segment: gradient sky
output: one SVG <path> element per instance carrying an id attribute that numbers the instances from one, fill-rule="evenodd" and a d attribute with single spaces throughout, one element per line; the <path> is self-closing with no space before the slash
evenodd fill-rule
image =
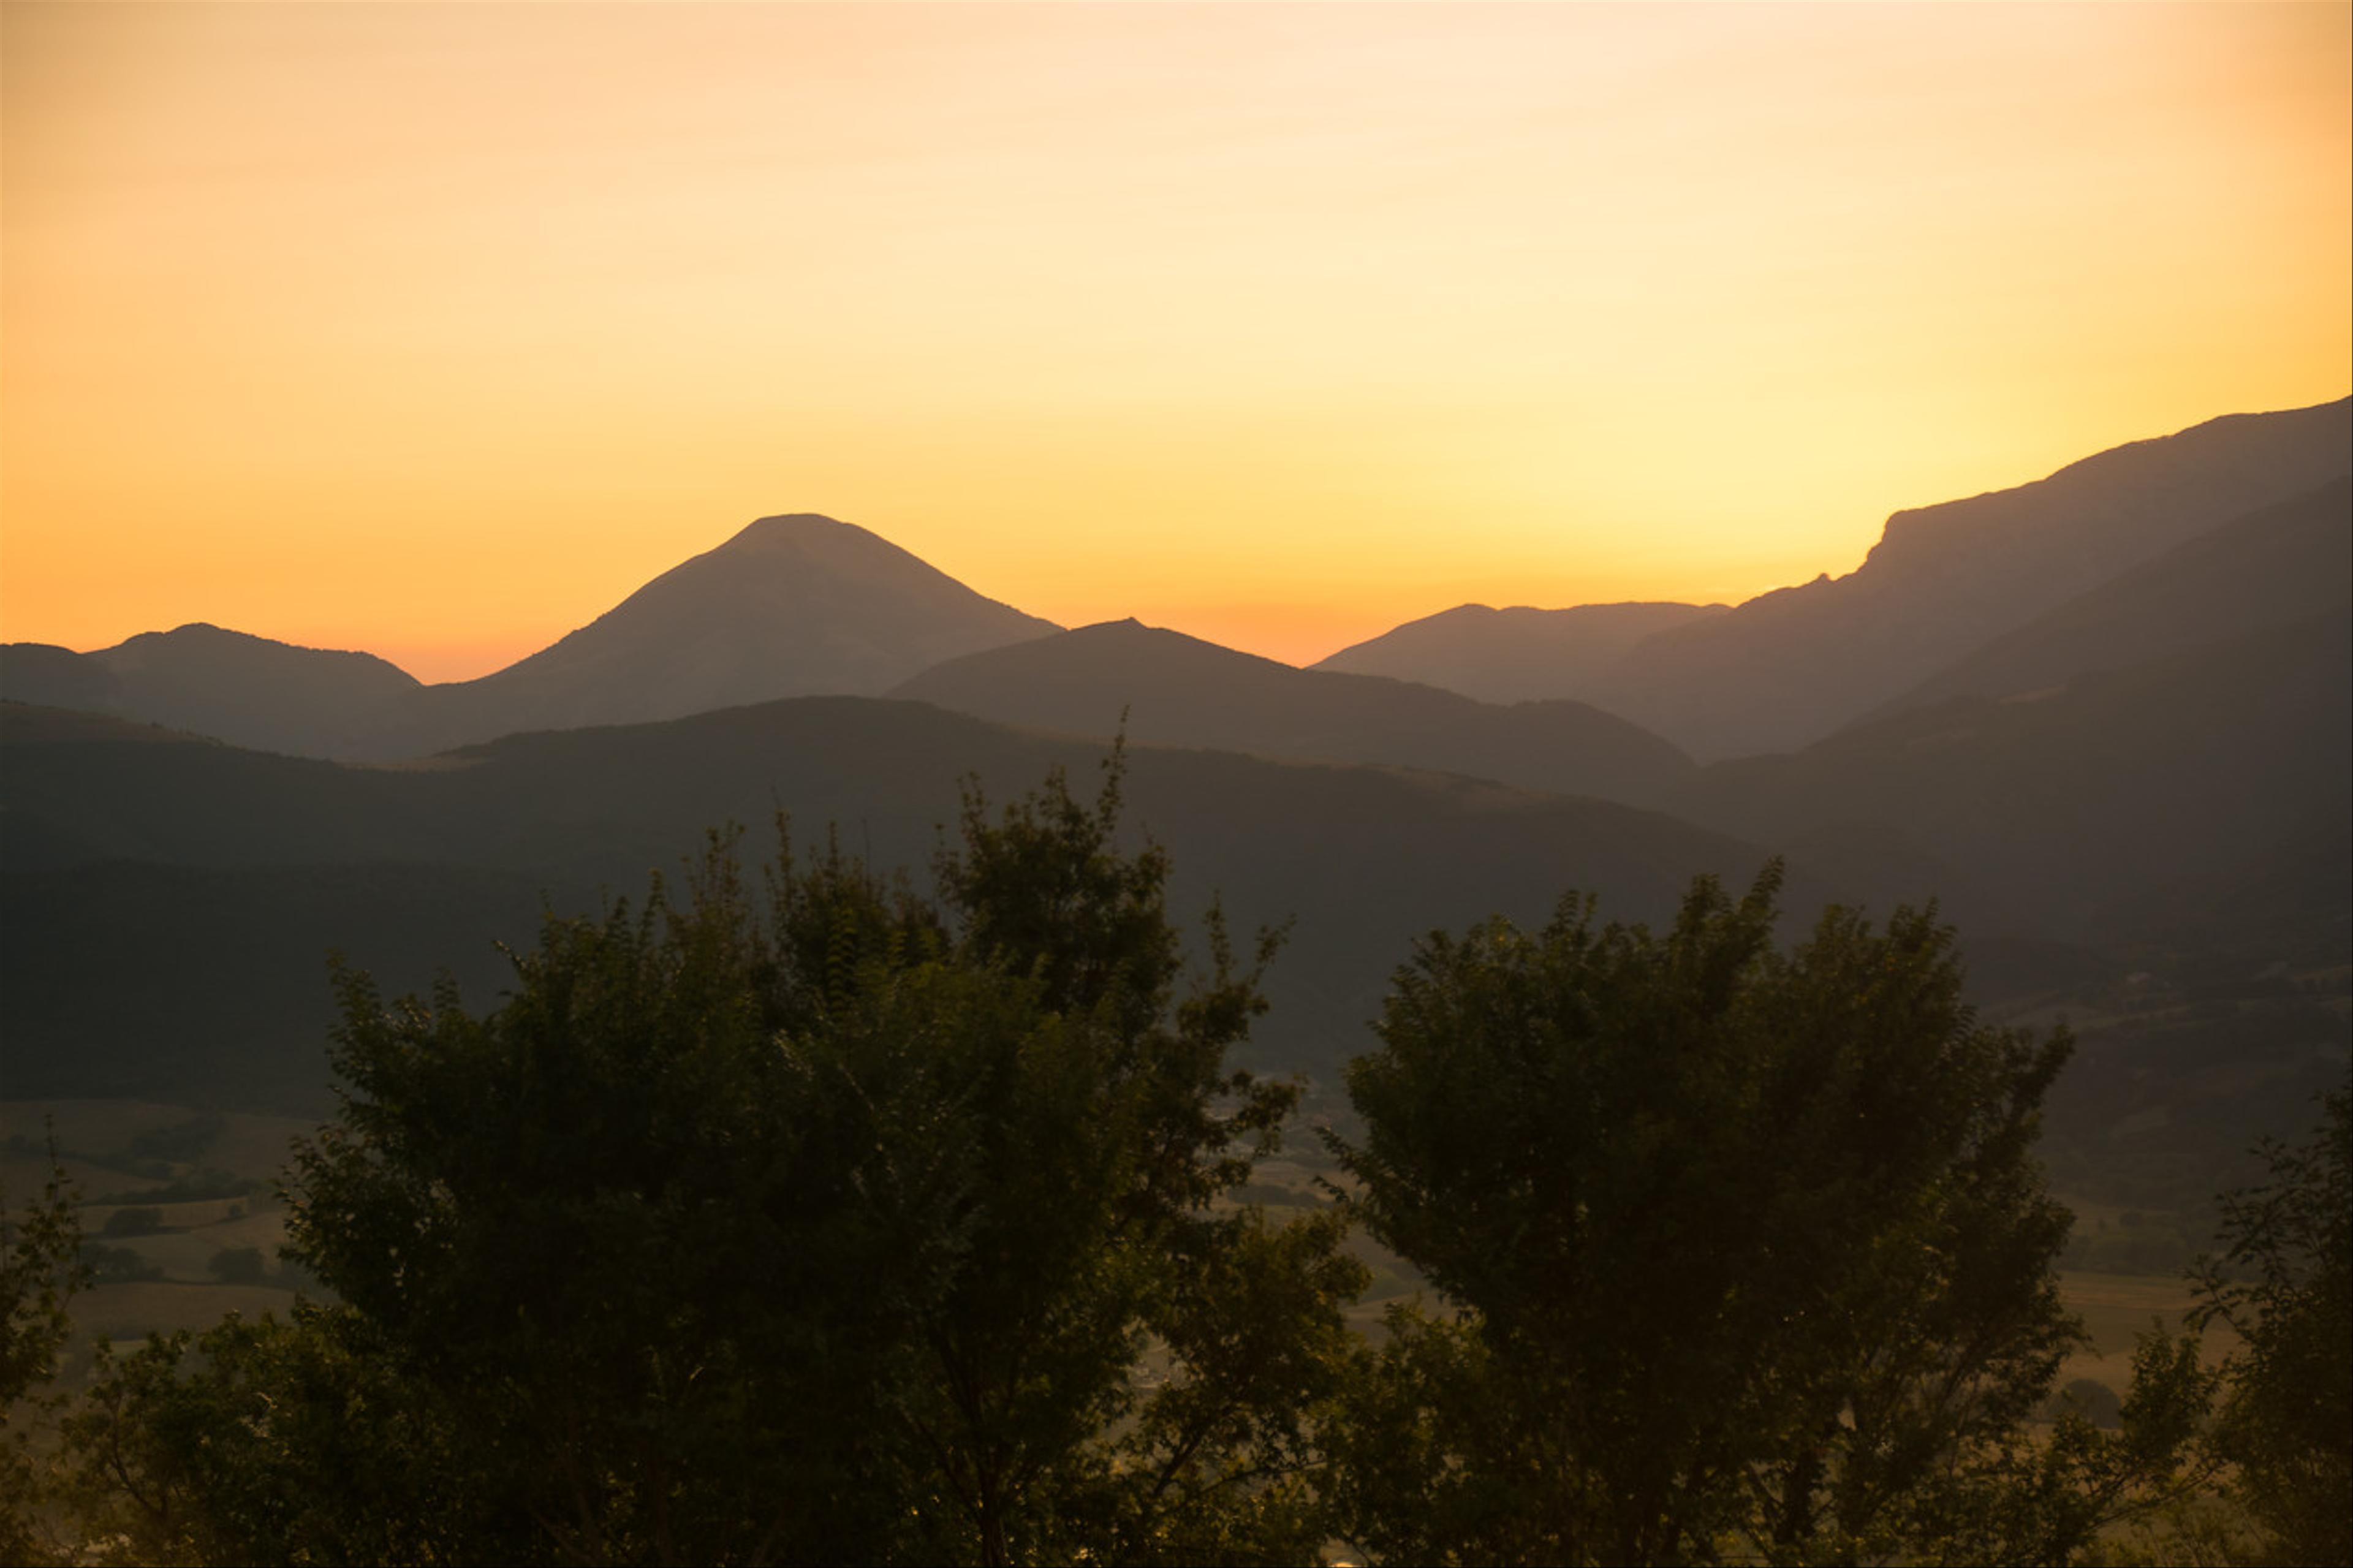
<path id="1" fill-rule="evenodd" d="M 986 593 L 1071 625 L 1128 615 L 1298 661 L 1463 600 L 1553 605 L 1638 597 L 1729 599 L 1856 564 L 1889 510 L 2027 480 L 2093 450 L 2224 414 L 2341 397 L 2353 379 L 2353 5 L 771 5 L 8 4 L 0 23 L 0 637 L 91 647 L 197 618 L 311 645 L 371 648 L 432 679 L 480 674 L 542 645 L 764 512 L 820 510 L 873 529 Z"/>

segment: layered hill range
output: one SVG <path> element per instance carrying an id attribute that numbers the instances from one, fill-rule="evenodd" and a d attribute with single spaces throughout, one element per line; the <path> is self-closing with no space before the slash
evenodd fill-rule
<path id="1" fill-rule="evenodd" d="M 2353 405 L 2343 400 L 2300 410 L 2228 416 L 2093 456 L 2031 484 L 1891 515 L 1879 542 L 1854 572 L 1768 593 L 1731 608 L 1683 605 L 1586 606 L 1556 611 L 1460 606 L 1337 653 L 1317 668 L 1418 680 L 1490 699 L 1567 698 L 1588 701 L 1652 730 L 1704 760 L 1795 749 L 1899 701 L 1933 700 L 1945 668 L 2143 563 L 2262 507 L 2295 499 L 2353 468 Z M 1615 646 L 1602 630 L 1646 626 L 1646 633 Z M 1992 678 L 1998 667 L 1984 665 L 1969 679 Z"/>
<path id="2" fill-rule="evenodd" d="M 301 648 L 201 624 L 142 637 L 87 656 L 37 644 L 0 647 L 0 693 L 17 700 L 102 711 L 301 755 L 376 761 L 417 756 L 517 731 L 655 721 L 741 704 L 807 694 L 877 695 L 941 659 L 1058 631 L 1058 626 L 985 597 L 871 531 L 822 516 L 797 514 L 761 518 L 723 543 L 653 579 L 605 614 L 541 651 L 478 680 L 427 686 L 373 656 Z"/>
<path id="3" fill-rule="evenodd" d="M 314 1106 L 326 1080 L 324 952 L 336 947 L 398 989 L 448 966 L 482 1000 L 503 978 L 494 940 L 525 943 L 543 908 L 584 911 L 691 851 L 707 826 L 789 813 L 803 853 L 832 826 L 846 849 L 920 878 L 968 774 L 1002 798 L 1062 766 L 1082 785 L 1122 726 L 1132 742 L 1131 817 L 1172 850 L 1181 907 L 1223 902 L 1240 925 L 1296 920 L 1257 1062 L 1325 1075 L 1350 1055 L 1415 935 L 1500 912 L 1528 924 L 1570 890 L 1599 893 L 1605 917 L 1662 918 L 1695 872 L 1744 882 L 1771 853 L 1791 863 L 1790 909 L 1937 900 L 1958 926 L 1979 1002 L 2119 1021 L 2087 1037 L 2068 1146 L 2105 1170 L 2163 1126 L 2177 1173 L 2263 1132 L 2292 1132 L 2346 1058 L 2345 982 L 2353 933 L 2353 404 L 2225 419 L 2088 459 L 2035 485 L 1897 516 L 1858 571 L 1739 605 L 1450 612 L 1303 670 L 1129 621 L 1064 630 L 975 593 L 867 531 L 811 515 L 764 519 L 541 653 L 480 680 L 428 688 L 369 655 L 302 649 L 198 626 L 88 654 L 16 644 L 0 655 L 0 994 L 11 1090 Z M 2284 994 L 2205 1013 L 2188 1004 L 2262 984 Z"/>
<path id="4" fill-rule="evenodd" d="M 1093 626 L 947 661 L 897 687 L 891 694 L 1023 728 L 1099 738 L 1122 731 L 1136 743 L 1239 751 L 1278 759 L 1393 764 L 1489 778 L 1524 788 L 1653 804 L 1684 786 L 1696 769 L 1682 751 L 1632 724 L 1583 703 L 1563 700 L 1494 705 L 1429 686 L 1377 677 L 1305 670 L 1130 620 Z"/>
<path id="5" fill-rule="evenodd" d="M 865 530 L 809 513 L 766 518 L 656 579 L 558 643 L 481 679 L 426 687 L 373 656 L 299 648 L 199 624 L 90 654 L 22 643 L 0 648 L 0 693 L 15 700 L 112 713 L 295 754 L 394 761 L 522 731 L 644 721 L 795 695 L 904 695 L 1042 729 L 1100 735 L 1126 706 L 1136 739 L 1317 759 L 1440 767 L 1535 787 L 1663 803 L 1688 761 L 1793 751 L 1853 724 L 1957 695 L 2007 695 L 2143 658 L 2180 642 L 2182 626 L 2283 618 L 2325 586 L 2264 574 L 2227 525 L 2269 506 L 2294 503 L 2353 468 L 2353 405 L 2342 402 L 2281 413 L 2230 416 L 2086 458 L 2033 484 L 1895 515 L 1856 571 L 1727 606 L 1637 603 L 1544 610 L 1460 606 L 1335 654 L 1307 673 L 1130 622 L 1072 632 L 980 595 Z M 2181 546 L 2212 535 L 2211 555 L 2179 574 L 2179 602 L 2152 607 L 2134 632 L 2096 602 L 2069 605 Z M 2314 502 L 2309 527 L 2327 530 L 2328 503 Z"/>
<path id="6" fill-rule="evenodd" d="M 407 765 L 355 765 L 266 753 L 108 716 L 0 703 L 0 931 L 11 1094 L 185 1096 L 315 1109 L 327 1081 L 322 1047 L 333 1019 L 324 954 L 340 949 L 393 990 L 424 986 L 446 968 L 481 1003 L 512 980 L 496 942 L 527 947 L 543 911 L 593 912 L 603 890 L 637 895 L 649 868 L 674 869 L 713 824 L 763 824 L 746 854 L 774 853 L 766 822 L 785 807 L 797 853 L 823 852 L 828 836 L 872 865 L 921 870 L 974 779 L 1000 801 L 1063 769 L 1079 793 L 1092 792 L 1105 750 L 1098 743 L 1012 730 L 917 702 L 809 697 L 719 710 L 668 722 L 525 733 Z M 1567 888 L 1595 891 L 1620 918 L 1670 919 L 1689 877 L 1706 871 L 1745 886 L 1767 851 L 1651 812 L 1409 770 L 1284 763 L 1224 752 L 1142 747 L 1129 752 L 1125 817 L 1172 853 L 1174 904 L 1189 923 L 1215 899 L 1240 930 L 1296 922 L 1268 983 L 1276 1008 L 1251 1048 L 1260 1065 L 1326 1074 L 1355 1050 L 1389 976 L 1419 932 L 1501 914 L 1539 924 Z M 1838 890 L 1798 872 L 1791 904 L 1810 909 Z"/>

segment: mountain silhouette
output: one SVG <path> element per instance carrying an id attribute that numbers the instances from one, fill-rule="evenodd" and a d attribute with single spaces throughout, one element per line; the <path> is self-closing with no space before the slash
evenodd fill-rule
<path id="1" fill-rule="evenodd" d="M 2010 696 L 2053 689 L 2086 672 L 2126 668 L 2155 658 L 2224 643 L 2302 621 L 2353 602 L 2353 477 L 2348 477 L 2191 540 L 1987 645 L 1876 710 L 1866 721 L 1958 696 Z"/>
<path id="2" fill-rule="evenodd" d="M 302 648 L 203 625 L 132 637 L 120 647 L 85 655 L 43 644 L 0 647 L 0 695 L 27 702 L 105 712 L 295 755 L 384 761 L 422 755 L 522 731 L 650 721 L 799 694 L 876 695 L 941 659 L 1059 631 L 1055 625 L 985 597 L 870 531 L 818 515 L 761 518 L 721 545 L 656 577 L 604 615 L 546 648 L 478 680 L 426 686 L 375 656 Z"/>
<path id="3" fill-rule="evenodd" d="M 1060 627 L 978 594 L 870 531 L 813 513 L 761 518 L 721 545 L 658 576 L 613 608 L 542 651 L 480 679 L 425 689 L 382 714 L 358 754 L 380 758 L 417 755 L 522 731 L 649 721 L 793 695 L 877 695 L 930 665 L 955 656 L 1050 634 Z"/>
<path id="4" fill-rule="evenodd" d="M 1381 636 L 1343 649 L 1313 666 L 1314 669 L 1383 676 L 1432 685 L 1493 703 L 1581 697 L 1598 688 L 1605 672 L 1631 648 L 1652 634 L 1728 611 L 1729 605 L 1635 602 L 1547 609 L 1465 605 L 1402 625 Z"/>
<path id="5" fill-rule="evenodd" d="M 368 715 L 421 689 L 416 679 L 374 654 L 308 648 L 197 622 L 168 632 L 138 634 L 115 647 L 85 654 L 38 643 L 0 647 L 0 694 L 11 700 L 94 710 L 198 732 L 269 751 L 330 752 L 352 745 L 362 733 Z"/>
<path id="6" fill-rule="evenodd" d="M 1985 645 L 2189 540 L 2263 507 L 2289 500 L 2353 470 L 2353 399 L 2301 409 L 2219 417 L 2168 437 L 2132 443 L 2082 459 L 2035 483 L 1891 515 L 1880 541 L 1854 572 L 1765 594 L 1722 613 L 1674 606 L 1583 606 L 1570 611 L 1487 611 L 1469 605 L 1399 627 L 1324 661 L 1486 695 L 1544 695 L 1578 699 L 1623 716 L 1706 760 L 1796 749 L 1891 704 Z M 1561 628 L 1611 626 L 1599 611 L 1658 611 L 1674 618 L 1611 655 L 1599 635 L 1574 658 L 1559 656 L 1536 631 L 1551 615 Z"/>
<path id="7" fill-rule="evenodd" d="M 2021 487 L 1894 514 L 1864 563 L 1852 574 L 1766 594 L 1720 616 L 1668 629 L 1646 639 L 1619 662 L 1591 699 L 1709 759 L 1799 747 L 1879 707 L 1976 648 L 2196 535 L 2353 471 L 2353 399 L 2307 408 L 2214 419 L 2172 436 L 2115 447 Z"/>
<path id="8" fill-rule="evenodd" d="M 1016 731 L 918 702 L 812 697 L 716 711 L 663 723 L 527 733 L 415 763 L 356 765 L 269 754 L 89 716 L 0 705 L 0 951 L 6 952 L 11 1093 L 193 1092 L 312 1108 L 326 1079 L 322 1047 L 332 1016 L 322 962 L 332 946 L 397 987 L 425 986 L 444 964 L 484 1002 L 508 979 L 492 942 L 529 942 L 543 889 L 558 910 L 591 910 L 600 888 L 636 897 L 649 868 L 674 869 L 714 823 L 764 824 L 783 808 L 804 851 L 837 823 L 843 846 L 881 866 L 924 868 L 969 774 L 1000 800 L 1032 787 L 1057 765 L 1086 794 L 1105 752 L 1101 744 Z M 1569 888 L 1598 891 L 1613 918 L 1670 920 L 1691 875 L 1708 871 L 1745 885 L 1765 851 L 1655 813 L 1400 769 L 1281 763 L 1233 753 L 1134 747 L 1125 792 L 1130 826 L 1171 850 L 1174 902 L 1189 922 L 1217 896 L 1240 929 L 1298 919 L 1268 986 L 1276 1006 L 1251 1051 L 1260 1065 L 1326 1073 L 1360 1046 L 1390 974 L 1419 934 L 1496 913 L 1539 923 Z M 1808 909 L 1831 893 L 1800 871 L 1790 906 Z M 772 847 L 765 830 L 745 846 L 756 857 Z"/>
<path id="9" fill-rule="evenodd" d="M 1649 804 L 1690 776 L 1694 764 L 1672 745 L 1616 717 L 1571 700 L 1496 706 L 1431 687 L 1377 677 L 1300 668 L 1126 619 L 946 661 L 898 687 L 892 693 L 997 721 L 1075 735 L 1109 737 L 1124 720 L 1130 738 L 1145 744 L 1218 748 L 1282 759 L 1386 763 L 1472 775 L 1526 788 Z"/>

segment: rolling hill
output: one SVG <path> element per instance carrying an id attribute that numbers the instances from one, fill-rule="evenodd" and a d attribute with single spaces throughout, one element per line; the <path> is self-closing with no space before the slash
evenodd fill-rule
<path id="1" fill-rule="evenodd" d="M 1526 788 L 1650 805 L 1689 777 L 1694 764 L 1675 748 L 1621 720 L 1575 701 L 1485 704 L 1451 691 L 1379 677 L 1303 669 L 1130 620 L 1098 625 L 947 662 L 900 685 L 893 694 L 1004 723 L 1070 734 L 1108 738 L 1124 720 L 1130 739 L 1147 745 L 1208 747 L 1294 760 L 1386 763 L 1473 775 Z"/>
<path id="2" fill-rule="evenodd" d="M 331 947 L 411 988 L 448 965 L 478 1003 L 489 1001 L 502 972 L 491 941 L 528 942 L 541 889 L 559 910 L 593 909 L 599 889 L 638 896 L 650 868 L 675 868 L 710 826 L 789 812 L 803 848 L 834 823 L 844 846 L 881 865 L 922 868 L 959 809 L 959 778 L 974 774 L 995 797 L 1021 792 L 1060 765 L 1085 787 L 1104 752 L 1099 744 L 1017 732 L 916 702 L 822 697 L 724 710 L 663 723 L 523 734 L 417 763 L 373 767 L 277 756 L 79 715 L 7 705 L 0 721 L 0 981 L 5 986 L 12 1094 L 122 1092 L 310 1109 L 320 1103 L 330 1010 L 322 964 Z M 1171 849 L 1176 904 L 1190 920 L 1217 895 L 1240 928 L 1297 920 L 1269 986 L 1276 1005 L 1250 1054 L 1261 1066 L 1325 1073 L 1362 1046 L 1362 1028 L 1416 934 L 1501 912 L 1538 921 L 1569 889 L 1597 891 L 1612 917 L 1663 919 L 1695 872 L 1745 882 L 1765 858 L 1760 849 L 1651 812 L 1394 769 L 1281 763 L 1231 753 L 1137 748 L 1126 789 L 1131 824 Z M 1810 910 L 1828 890 L 1799 876 L 1790 903 Z"/>
<path id="3" fill-rule="evenodd" d="M 1548 609 L 1465 605 L 1402 625 L 1377 637 L 1346 647 L 1310 668 L 1319 670 L 1385 676 L 1435 686 L 1492 703 L 1580 697 L 1599 688 L 1609 668 L 1638 644 L 1657 632 L 1728 612 L 1728 605 L 1667 603 L 1624 603 Z"/>

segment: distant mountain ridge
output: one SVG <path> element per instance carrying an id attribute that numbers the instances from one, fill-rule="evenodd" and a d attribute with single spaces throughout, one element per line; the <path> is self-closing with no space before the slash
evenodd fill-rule
<path id="1" fill-rule="evenodd" d="M 1743 755 L 1801 746 L 1895 696 L 1981 645 L 2199 533 L 2353 471 L 2353 399 L 2311 408 L 2218 418 L 2166 437 L 2129 444 L 2082 460 L 2032 484 L 1892 515 L 1881 541 L 1855 573 L 1762 595 L 1715 619 L 1671 629 L 1645 641 L 1617 668 L 1602 702 L 1706 757 Z"/>
<path id="2" fill-rule="evenodd" d="M 2353 476 L 2348 476 L 2187 541 L 1984 646 L 1859 721 L 1865 724 L 1905 710 L 1965 696 L 2009 697 L 2053 689 L 2086 673 L 2120 668 L 2224 644 L 2342 607 L 2353 597 Z"/>
<path id="3" fill-rule="evenodd" d="M 1142 744 L 1216 748 L 1283 759 L 1399 765 L 1490 778 L 1523 788 L 1645 804 L 1659 800 L 1691 776 L 1694 764 L 1672 745 L 1621 719 L 1573 700 L 1494 705 L 1436 688 L 1375 676 L 1296 668 L 1130 619 L 1089 626 L 945 662 L 897 687 L 892 693 L 1004 723 L 1100 739 L 1121 729 Z"/>
<path id="4" fill-rule="evenodd" d="M 139 634 L 112 647 L 82 654 L 43 644 L 0 645 L 0 694 L 12 700 L 87 710 L 206 734 L 262 750 L 331 752 L 352 745 L 364 731 L 369 715 L 423 689 L 414 677 L 373 654 L 305 647 L 195 622 L 166 632 Z"/>
<path id="5" fill-rule="evenodd" d="M 1548 609 L 1465 605 L 1400 626 L 1381 636 L 1343 649 L 1313 666 L 1314 669 L 1384 676 L 1434 685 L 1492 703 L 1554 700 L 1596 688 L 1613 663 L 1650 636 L 1692 621 L 1728 613 L 1730 605 L 1633 601 Z"/>
<path id="6" fill-rule="evenodd" d="M 2353 398 L 2306 408 L 2219 417 L 2169 436 L 2137 441 L 2079 460 L 2034 483 L 1892 514 L 1878 542 L 1855 572 L 1762 594 L 1721 615 L 1691 617 L 1644 637 L 1603 668 L 1562 666 L 1553 694 L 1586 700 L 1632 720 L 1705 761 L 1799 748 L 1890 702 L 1991 641 L 2197 536 L 2353 472 Z M 1509 648 L 1482 653 L 1460 638 L 1443 651 L 1393 658 L 1414 640 L 1401 637 L 1383 654 L 1383 672 L 1447 685 L 1449 672 L 1512 658 Z M 1466 632 L 1480 626 L 1475 616 L 1457 623 Z"/>
<path id="7" fill-rule="evenodd" d="M 1150 724 L 1174 742 L 1446 768 L 1630 800 L 1689 762 L 1797 749 L 1871 716 L 2013 678 L 2001 660 L 2071 674 L 2182 646 L 2183 627 L 2211 623 L 2218 638 L 2263 623 L 2264 593 L 2293 608 L 2314 579 L 2225 560 L 2240 544 L 2177 573 L 2163 612 L 2068 604 L 2267 506 L 2284 504 L 2353 473 L 2353 399 L 2303 409 L 2230 416 L 2090 457 L 2032 484 L 1892 515 L 1881 541 L 1853 573 L 1764 595 L 1736 607 L 1633 603 L 1551 611 L 1462 606 L 1398 628 L 1302 671 L 1188 638 L 1196 680 L 1235 681 L 1225 710 L 1184 708 L 1175 686 L 1162 689 Z M 658 577 L 552 646 L 479 680 L 426 687 L 373 656 L 300 648 L 198 624 L 90 654 L 21 643 L 0 648 L 0 696 L 118 714 L 295 754 L 379 760 L 420 756 L 513 732 L 651 721 L 799 694 L 876 695 L 899 689 L 1017 721 L 1100 734 L 1109 723 L 1102 668 L 1082 719 L 1047 689 L 1090 674 L 1011 661 L 999 669 L 1041 686 L 1028 699 L 982 692 L 970 670 L 923 689 L 911 682 L 960 658 L 1054 637 L 1060 627 L 976 592 L 868 531 L 810 512 L 767 517 Z M 1507 722 L 1391 692 L 1372 706 L 1363 689 L 1298 683 L 1378 677 L 1463 695 L 1568 704 Z M 1582 726 L 1587 762 L 1565 770 L 1543 760 L 1534 731 Z M 2201 571 L 2247 602 L 2200 606 Z M 1129 648 L 1121 679 L 1145 678 Z"/>
<path id="8" fill-rule="evenodd" d="M 812 513 L 762 517 L 720 545 L 659 575 L 592 622 L 512 666 L 474 680 L 426 687 L 375 656 L 301 648 L 202 625 L 139 637 L 91 655 L 31 643 L 0 647 L 0 694 L 17 700 L 108 712 L 296 755 L 396 760 L 531 730 L 645 721 L 801 694 L 875 695 L 942 659 L 1060 630 L 1056 625 L 982 595 L 869 531 Z"/>

